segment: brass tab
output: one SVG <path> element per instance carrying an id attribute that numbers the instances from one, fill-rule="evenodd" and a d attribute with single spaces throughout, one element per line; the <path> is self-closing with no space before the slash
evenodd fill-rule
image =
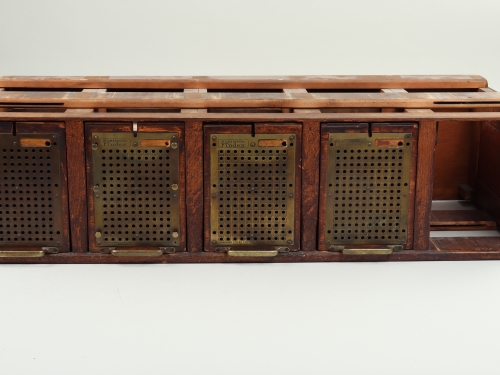
<path id="1" fill-rule="evenodd" d="M 44 251 L 44 253 L 51 254 L 57 254 L 58 252 L 58 248 L 54 247 L 42 247 L 42 251 Z"/>
<path id="2" fill-rule="evenodd" d="M 44 138 L 34 138 L 31 137 L 27 138 L 21 138 L 20 141 L 20 146 L 23 147 L 50 147 L 52 143 L 50 139 Z"/>
<path id="3" fill-rule="evenodd" d="M 273 257 L 278 255 L 278 250 L 230 250 L 227 252 L 229 256 L 242 257 Z"/>

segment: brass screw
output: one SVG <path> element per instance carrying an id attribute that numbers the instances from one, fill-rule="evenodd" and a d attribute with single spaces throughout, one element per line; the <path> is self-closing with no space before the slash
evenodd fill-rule
<path id="1" fill-rule="evenodd" d="M 292 244 L 292 242 L 293 241 L 289 240 L 288 239 L 287 244 Z"/>
<path id="2" fill-rule="evenodd" d="M 295 138 L 294 135 L 292 135 L 288 138 L 291 140 L 293 140 Z"/>
<path id="3" fill-rule="evenodd" d="M 175 142 L 174 141 L 171 145 L 172 150 L 173 149 L 176 149 L 178 146 L 179 145 Z"/>
<path id="4" fill-rule="evenodd" d="M 135 146 L 138 146 L 138 144 L 139 143 L 135 142 L 134 141 L 133 146 L 137 147 Z"/>
<path id="5" fill-rule="evenodd" d="M 99 185 L 94 185 L 93 188 L 94 193 L 95 192 L 99 191 Z"/>
<path id="6" fill-rule="evenodd" d="M 172 190 L 178 190 L 178 185 L 176 184 L 172 184 Z"/>
<path id="7" fill-rule="evenodd" d="M 293 194 L 291 194 L 287 195 L 291 198 L 293 197 Z"/>
<path id="8" fill-rule="evenodd" d="M 95 135 L 94 134 L 93 139 L 97 140 L 99 138 Z"/>
<path id="9" fill-rule="evenodd" d="M 179 233 L 175 231 L 173 232 L 172 233 L 172 237 L 174 238 L 178 238 L 179 237 Z"/>
<path id="10" fill-rule="evenodd" d="M 372 146 L 372 142 L 371 144 L 369 141 L 368 146 Z"/>
<path id="11" fill-rule="evenodd" d="M 255 145 L 254 141 L 253 143 L 252 141 L 250 144 L 251 147 L 254 147 Z"/>
<path id="12" fill-rule="evenodd" d="M 96 232 L 95 235 L 96 238 L 101 238 L 102 235 L 101 232 Z"/>
<path id="13" fill-rule="evenodd" d="M 212 139 L 215 140 L 218 138 L 216 136 L 212 136 Z"/>

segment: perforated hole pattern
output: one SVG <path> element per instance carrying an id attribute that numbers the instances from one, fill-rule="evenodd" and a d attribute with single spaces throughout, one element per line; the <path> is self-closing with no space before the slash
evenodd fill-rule
<path id="1" fill-rule="evenodd" d="M 244 134 L 236 135 L 216 135 L 212 136 L 212 148 L 216 148 L 216 160 L 212 160 L 211 192 L 212 196 L 212 244 L 255 245 L 269 245 L 292 244 L 294 240 L 295 145 L 293 140 L 295 135 L 257 135 L 253 137 Z M 278 137 L 291 140 L 283 147 L 257 147 L 258 140 Z M 217 142 L 213 137 L 220 139 L 233 139 L 246 147 L 234 149 L 222 147 L 222 142 Z"/>
<path id="2" fill-rule="evenodd" d="M 94 188 L 96 220 L 95 225 L 97 231 L 102 230 L 101 237 L 97 239 L 98 246 L 122 246 L 143 245 L 147 246 L 178 245 L 179 239 L 173 236 L 174 231 L 178 234 L 179 213 L 178 208 L 178 191 L 172 189 L 172 184 L 178 184 L 178 150 L 165 147 L 134 147 L 120 148 L 104 146 L 103 139 L 108 139 L 130 137 L 128 144 L 138 144 L 141 138 L 170 139 L 177 133 L 148 133 L 134 138 L 132 133 L 93 133 L 98 139 L 99 148 L 93 151 L 94 174 L 93 179 L 98 188 Z M 111 141 L 107 144 L 117 145 Z"/>
<path id="3" fill-rule="evenodd" d="M 338 139 L 340 134 L 330 133 L 329 138 L 329 169 L 327 195 L 327 221 L 325 238 L 327 243 L 336 244 L 406 244 L 408 225 L 408 209 L 411 157 L 411 134 L 378 133 L 369 138 L 366 134 L 347 135 L 347 139 Z M 383 148 L 373 147 L 376 138 L 399 138 L 406 137 L 399 148 Z M 360 147 L 361 139 L 365 140 L 365 147 Z"/>
<path id="4" fill-rule="evenodd" d="M 15 136 L 11 134 L 0 134 L 1 172 L 0 211 L 0 247 L 7 246 L 58 246 L 62 240 L 62 224 L 61 199 L 60 150 L 57 143 L 57 135 L 53 134 L 34 135 L 19 134 Z M 20 138 L 27 139 L 43 138 L 52 140 L 48 147 L 20 147 Z"/>

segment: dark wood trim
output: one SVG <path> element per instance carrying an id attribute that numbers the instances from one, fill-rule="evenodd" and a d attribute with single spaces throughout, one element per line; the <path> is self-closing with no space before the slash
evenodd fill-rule
<path id="1" fill-rule="evenodd" d="M 421 121 L 419 125 L 416 188 L 415 210 L 414 223 L 414 235 L 413 250 L 429 250 L 430 242 L 429 238 L 430 234 L 430 218 L 432 201 L 434 160 L 434 154 L 437 137 L 437 131 L 436 122 L 432 121 Z"/>

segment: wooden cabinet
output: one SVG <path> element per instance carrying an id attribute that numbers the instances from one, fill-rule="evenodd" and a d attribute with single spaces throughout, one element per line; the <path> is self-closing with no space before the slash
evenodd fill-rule
<path id="1" fill-rule="evenodd" d="M 500 94 L 491 89 L 481 76 L 304 76 L 292 77 L 0 77 L 0 263 L 102 263 L 295 262 L 500 259 L 500 153 Z"/>

